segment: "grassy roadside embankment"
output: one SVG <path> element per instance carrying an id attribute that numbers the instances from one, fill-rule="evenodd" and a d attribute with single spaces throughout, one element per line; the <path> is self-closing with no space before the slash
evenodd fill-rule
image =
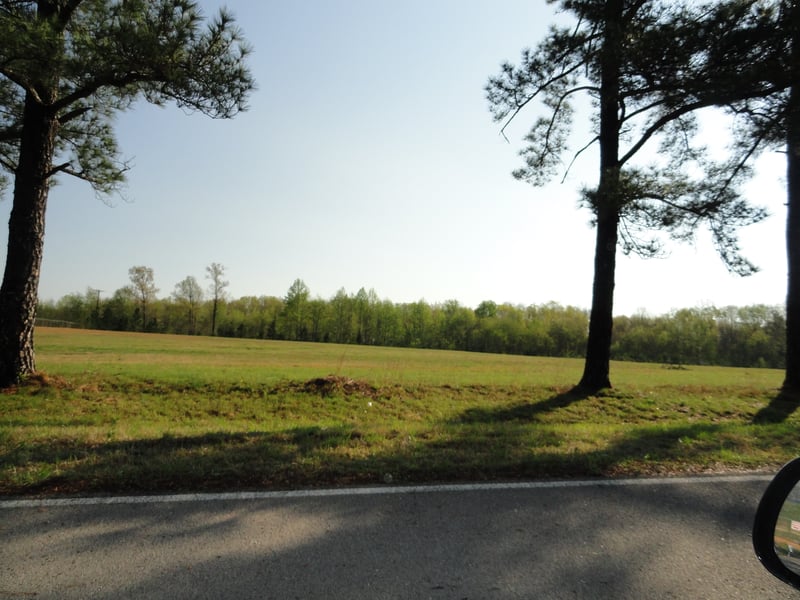
<path id="1" fill-rule="evenodd" d="M 776 397 L 783 373 L 775 370 L 708 367 L 669 368 L 654 364 L 615 363 L 611 369 L 615 388 L 597 396 L 581 396 L 570 390 L 581 374 L 582 361 L 455 352 L 86 331 L 41 328 L 36 333 L 38 367 L 46 374 L 0 394 L 0 494 L 193 491 L 280 488 L 392 482 L 397 483 L 586 476 L 650 475 L 773 468 L 796 456 L 799 415 L 788 412 Z"/>

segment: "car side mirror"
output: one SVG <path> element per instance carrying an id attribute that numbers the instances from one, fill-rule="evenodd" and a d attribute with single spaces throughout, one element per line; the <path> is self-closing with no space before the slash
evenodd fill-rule
<path id="1" fill-rule="evenodd" d="M 800 590 L 800 484 L 800 457 L 786 464 L 769 484 L 759 504 L 755 517 L 752 536 L 755 553 L 765 568 L 776 577 Z"/>

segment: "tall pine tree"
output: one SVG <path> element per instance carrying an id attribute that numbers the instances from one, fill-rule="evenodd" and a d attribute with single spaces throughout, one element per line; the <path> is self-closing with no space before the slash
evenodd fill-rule
<path id="1" fill-rule="evenodd" d="M 713 99 L 676 87 L 676 78 L 703 48 L 699 45 L 703 24 L 699 10 L 673 1 L 647 0 L 561 0 L 561 8 L 575 17 L 574 28 L 553 28 L 536 49 L 523 51 L 519 65 L 503 64 L 500 74 L 490 79 L 486 89 L 493 116 L 505 126 L 525 112 L 534 111 L 538 101 L 540 115 L 525 138 L 527 145 L 521 152 L 525 164 L 513 176 L 540 186 L 557 172 L 569 150 L 576 96 L 587 95 L 591 98 L 596 123 L 587 143 L 573 153 L 573 160 L 595 143 L 599 146 L 599 181 L 596 188 L 582 191 L 581 204 L 592 211 L 596 233 L 592 303 L 584 372 L 578 386 L 590 392 L 610 386 L 610 355 L 617 246 L 627 253 L 653 256 L 662 252 L 664 238 L 690 240 L 701 225 L 707 225 L 722 259 L 730 270 L 746 276 L 756 269 L 739 251 L 736 228 L 764 219 L 766 212 L 748 205 L 737 193 L 737 185 L 748 173 L 745 167 L 732 172 L 729 164 L 711 164 L 703 147 L 695 144 L 696 110 L 719 103 Z M 660 160 L 645 164 L 635 163 L 658 139 Z M 705 172 L 705 177 L 693 178 L 695 172 Z"/>
<path id="2" fill-rule="evenodd" d="M 139 98 L 161 105 L 168 102 L 215 117 L 230 118 L 243 108 L 254 83 L 245 62 L 248 49 L 230 15 L 223 11 L 210 23 L 204 19 L 196 2 L 189 0 L 0 0 L 0 169 L 9 173 L 14 186 L 5 270 L 0 291 L 0 387 L 12 384 L 35 370 L 33 334 L 41 260 L 44 246 L 46 204 L 53 178 L 62 173 L 86 180 L 100 194 L 112 193 L 123 180 L 127 166 L 121 161 L 111 125 L 114 113 L 129 108 Z"/>

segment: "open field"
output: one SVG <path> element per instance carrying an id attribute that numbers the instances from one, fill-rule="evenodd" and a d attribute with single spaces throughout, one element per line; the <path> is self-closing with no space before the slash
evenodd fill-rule
<path id="1" fill-rule="evenodd" d="M 654 364 L 613 363 L 614 389 L 588 398 L 570 390 L 581 374 L 582 360 L 541 358 L 453 352 L 40 328 L 36 331 L 37 361 L 42 373 L 21 387 L 0 393 L 0 493 L 7 495 L 59 493 L 256 489 L 391 482 L 417 482 L 701 472 L 773 468 L 795 456 L 800 418 L 777 393 L 783 374 L 777 370 L 706 367 L 671 368 Z"/>

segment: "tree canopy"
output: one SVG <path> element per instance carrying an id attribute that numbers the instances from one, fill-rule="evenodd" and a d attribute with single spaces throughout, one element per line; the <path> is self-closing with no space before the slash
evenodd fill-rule
<path id="1" fill-rule="evenodd" d="M 254 83 L 244 60 L 250 50 L 229 13 L 224 11 L 207 23 L 197 3 L 185 0 L 129 0 L 123 1 L 72 0 L 68 2 L 24 2 L 8 0 L 0 2 L 0 89 L 0 164 L 12 174 L 17 170 L 24 123 L 23 108 L 26 97 L 45 108 L 57 122 L 55 157 L 58 161 L 47 175 L 63 172 L 87 180 L 100 193 L 111 193 L 123 180 L 127 165 L 121 158 L 112 127 L 113 113 L 130 108 L 138 98 L 161 106 L 171 101 L 181 108 L 219 118 L 231 118 L 244 107 Z"/>

